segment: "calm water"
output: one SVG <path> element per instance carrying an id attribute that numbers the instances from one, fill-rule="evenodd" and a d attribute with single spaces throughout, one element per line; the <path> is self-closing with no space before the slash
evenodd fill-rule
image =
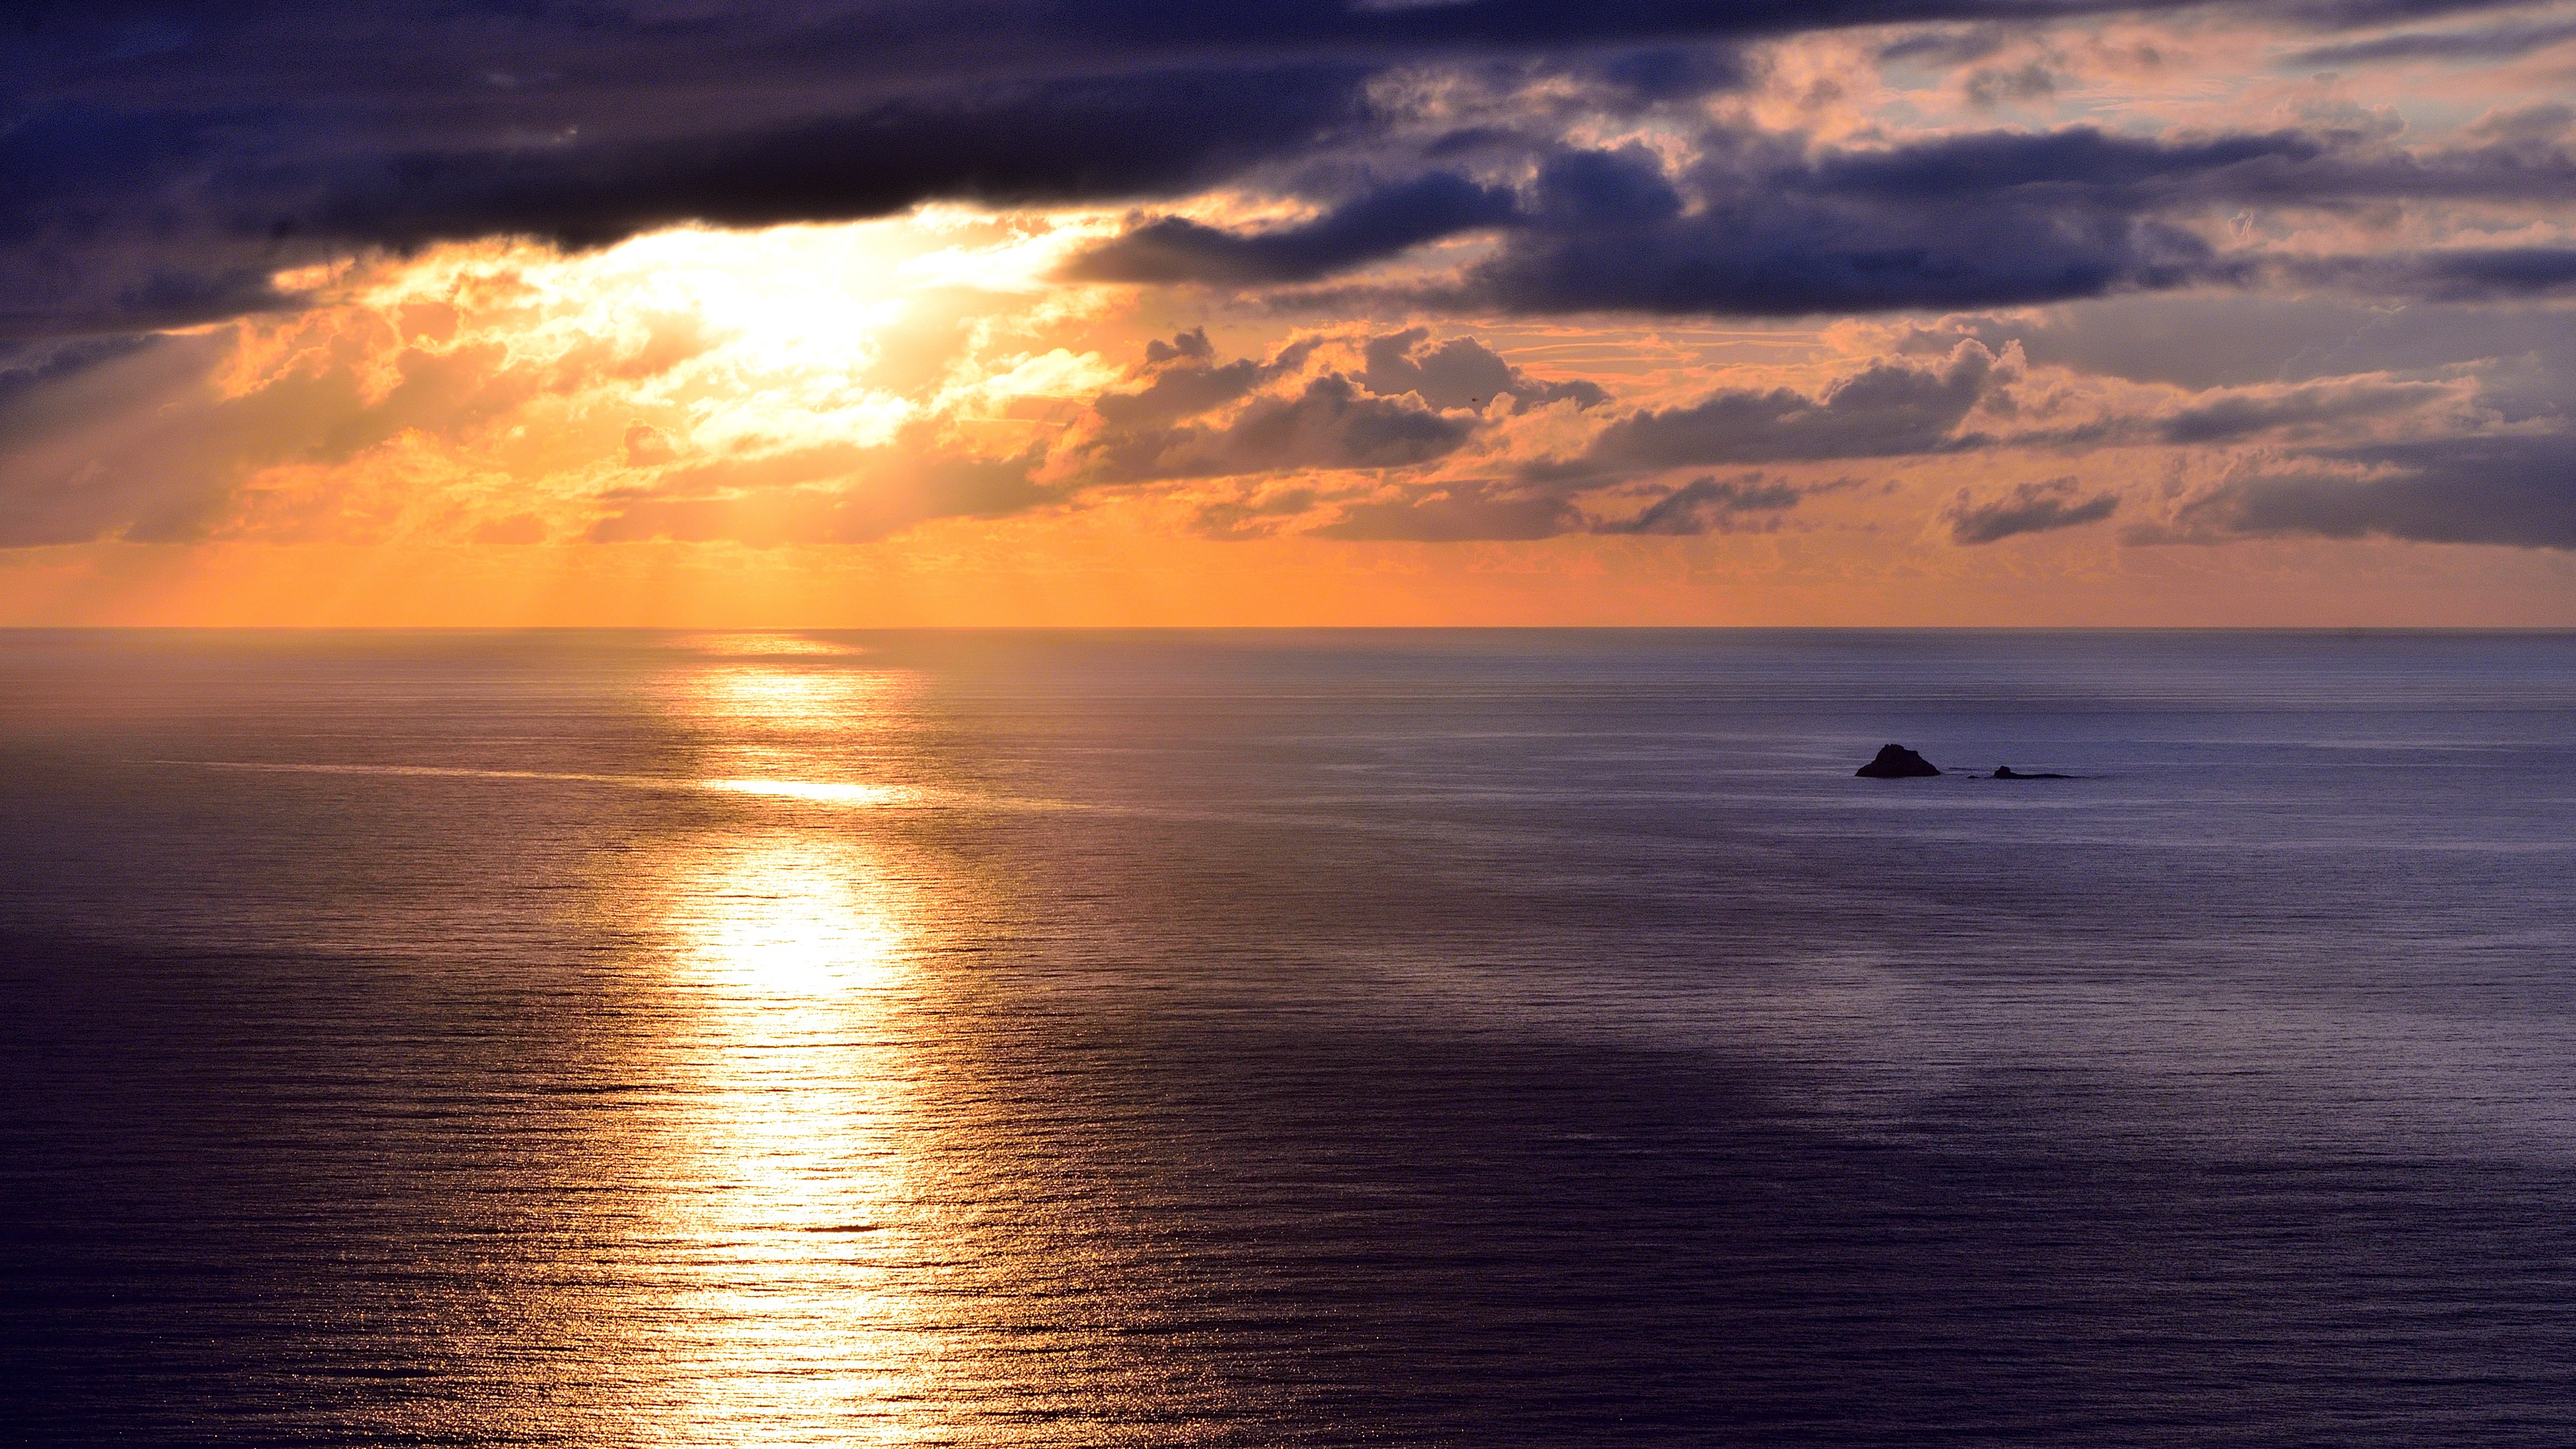
<path id="1" fill-rule="evenodd" d="M 0 1436 L 37 1443 L 1872 1444 L 2566 1444 L 2576 1415 L 2576 637 L 1998 634 L 250 635 L 0 633 Z M 1850 770 L 1890 739 L 1952 766 L 2067 771 L 2068 781 L 1855 781 Z"/>

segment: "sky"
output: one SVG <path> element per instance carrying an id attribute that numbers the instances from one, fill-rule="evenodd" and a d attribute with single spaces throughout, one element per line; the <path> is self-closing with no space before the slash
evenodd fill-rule
<path id="1" fill-rule="evenodd" d="M 20 1 L 0 23 L 0 624 L 890 626 L 929 625 L 1423 625 L 2576 626 L 2576 3 L 2305 0 L 2219 5 L 1893 0 L 1681 5 L 1618 0 L 1247 0 L 1229 4 L 676 0 Z"/>

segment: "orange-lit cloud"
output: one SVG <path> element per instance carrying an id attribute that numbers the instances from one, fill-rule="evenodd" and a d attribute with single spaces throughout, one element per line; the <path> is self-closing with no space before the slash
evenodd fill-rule
<path id="1" fill-rule="evenodd" d="M 2576 113 L 2557 100 L 2576 54 L 2570 7 L 2410 24 L 2136 10 L 2081 25 L 2012 20 L 1963 3 L 1951 19 L 1662 48 L 1528 52 L 1518 70 L 1397 48 L 1359 80 L 1268 70 L 1244 106 L 1340 105 L 1299 150 L 1252 146 L 1212 172 L 1174 150 L 1172 180 L 1063 187 L 1043 205 L 932 199 L 845 205 L 800 171 L 795 206 L 872 215 L 729 227 L 669 219 L 759 220 L 658 140 L 629 138 L 562 185 L 592 188 L 590 221 L 492 182 L 403 201 L 421 230 L 291 256 L 187 326 L 56 320 L 0 350 L 0 617 L 12 621 L 865 623 L 1698 622 L 2575 622 L 2576 244 L 2559 176 L 2576 177 Z M 871 124 L 973 148 L 979 112 L 889 104 Z M 1045 102 L 1112 156 L 1116 102 L 1071 90 Z M 774 155 L 820 166 L 834 142 L 817 130 Z"/>

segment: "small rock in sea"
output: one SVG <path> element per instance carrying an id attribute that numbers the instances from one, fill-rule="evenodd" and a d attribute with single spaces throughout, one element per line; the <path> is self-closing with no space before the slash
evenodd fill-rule
<path id="1" fill-rule="evenodd" d="M 2002 780 L 2061 779 L 2072 778 L 2063 774 L 2047 772 L 2026 773 L 2014 771 L 2008 766 L 1997 766 L 1991 778 Z"/>
<path id="2" fill-rule="evenodd" d="M 1873 760 L 1856 771 L 1858 777 L 1886 779 L 1937 776 L 1943 772 L 1915 752 L 1900 745 L 1891 743 L 1882 747 Z"/>

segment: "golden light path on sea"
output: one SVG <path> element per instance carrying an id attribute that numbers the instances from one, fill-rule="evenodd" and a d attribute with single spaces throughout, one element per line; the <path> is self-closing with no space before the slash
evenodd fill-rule
<path id="1" fill-rule="evenodd" d="M 674 1029 L 686 1108 L 662 1146 L 677 1159 L 662 1210 L 669 1295 L 654 1317 L 664 1339 L 658 1382 L 639 1385 L 638 1431 L 661 1443 L 906 1443 L 934 1430 L 928 1378 L 936 1353 L 923 1305 L 911 1300 L 925 1128 L 914 1052 L 924 905 L 917 883 L 859 808 L 902 797 L 903 791 L 847 776 L 852 762 L 881 755 L 897 678 L 721 640 L 725 658 L 681 671 L 661 696 L 679 724 L 708 741 L 706 788 L 743 801 L 654 863 L 651 890 L 671 988 L 683 1006 Z"/>

